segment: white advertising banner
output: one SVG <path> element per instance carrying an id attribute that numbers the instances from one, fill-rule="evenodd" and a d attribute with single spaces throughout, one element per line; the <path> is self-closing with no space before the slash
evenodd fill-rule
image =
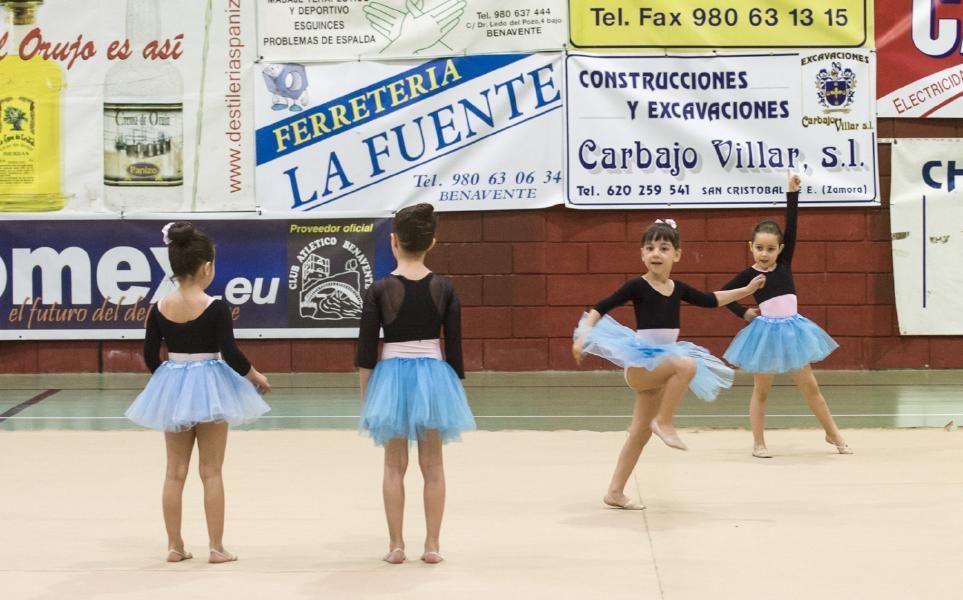
<path id="1" fill-rule="evenodd" d="M 568 37 L 566 1 L 562 0 L 530 0 L 523 3 L 507 0 L 257 0 L 258 34 L 258 53 L 264 61 L 307 62 L 365 58 L 376 59 L 426 57 L 502 52 L 552 50 L 562 50 Z"/>
<path id="2" fill-rule="evenodd" d="M 567 123 L 567 205 L 575 208 L 676 207 L 734 207 L 767 206 L 784 201 L 787 170 L 803 177 L 802 202 L 809 205 L 860 206 L 879 205 L 877 164 L 874 71 L 873 53 L 862 50 L 835 50 L 818 52 L 663 56 L 616 56 L 572 54 L 567 57 L 566 103 Z"/>
<path id="3" fill-rule="evenodd" d="M 963 141 L 913 140 L 898 140 L 892 144 L 892 181 L 890 207 L 895 295 L 900 333 L 904 335 L 963 335 L 963 190 Z"/>
<path id="4" fill-rule="evenodd" d="M 254 57 L 254 6 L 234 0 L 90 0 L 79 4 L 71 0 L 47 0 L 43 2 L 0 3 L 5 19 L 0 34 L 0 212 L 99 212 L 128 213 L 253 210 L 253 106 L 249 85 Z"/>
<path id="5" fill-rule="evenodd" d="M 256 124 L 257 198 L 265 212 L 367 213 L 380 215 L 417 201 L 433 202 L 439 210 L 485 210 L 539 208 L 564 202 L 561 182 L 563 132 L 561 54 L 496 54 L 439 59 L 426 62 L 355 62 L 304 66 L 296 64 L 261 64 L 262 83 L 255 88 Z"/>

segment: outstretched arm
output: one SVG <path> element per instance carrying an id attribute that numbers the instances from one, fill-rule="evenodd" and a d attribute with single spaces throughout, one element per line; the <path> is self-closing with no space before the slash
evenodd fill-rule
<path id="1" fill-rule="evenodd" d="M 747 269 L 733 278 L 722 287 L 722 291 L 738 289 L 747 286 L 752 279 L 754 271 Z M 733 301 L 725 304 L 726 308 L 740 318 L 744 318 L 748 309 L 737 301 Z"/>
<path id="2" fill-rule="evenodd" d="M 766 277 L 762 273 L 750 280 L 748 284 L 738 288 L 732 289 L 726 289 L 714 292 L 716 298 L 719 306 L 724 306 L 750 295 L 765 285 Z"/>
<path id="3" fill-rule="evenodd" d="M 753 278 L 745 284 L 735 289 L 724 290 L 711 293 L 703 292 L 676 280 L 676 286 L 681 286 L 681 299 L 690 304 L 706 308 L 713 308 L 726 305 L 753 293 L 765 284 L 765 275 L 760 275 Z"/>

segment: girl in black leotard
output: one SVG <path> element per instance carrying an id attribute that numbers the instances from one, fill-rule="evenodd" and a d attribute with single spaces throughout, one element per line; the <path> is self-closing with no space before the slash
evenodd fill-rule
<path id="1" fill-rule="evenodd" d="M 637 394 L 629 435 L 620 454 L 604 503 L 612 507 L 638 509 L 643 506 L 631 503 L 624 493 L 624 488 L 645 444 L 654 433 L 670 446 L 682 450 L 687 449 L 672 427 L 672 418 L 687 388 L 704 400 L 713 400 L 722 388 L 731 386 L 733 372 L 704 348 L 691 343 L 678 341 L 681 301 L 708 308 L 724 305 L 751 294 L 765 282 L 761 275 L 739 290 L 704 293 L 670 277 L 673 264 L 681 259 L 680 237 L 674 222 L 660 220 L 647 227 L 642 239 L 642 260 L 647 270 L 643 276 L 629 280 L 611 296 L 602 300 L 588 313 L 584 314 L 574 335 L 573 354 L 578 362 L 585 351 L 603 357 L 624 368 L 626 384 Z M 634 304 L 637 329 L 624 327 L 604 313 L 629 301 Z"/>
<path id="2" fill-rule="evenodd" d="M 177 289 L 159 301 L 149 312 L 144 347 L 144 360 L 153 374 L 145 389 L 126 412 L 129 419 L 143 426 L 164 431 L 167 451 L 167 467 L 162 502 L 169 543 L 167 561 L 178 562 L 193 557 L 185 550 L 181 532 L 181 497 L 195 441 L 199 450 L 199 467 L 204 489 L 210 548 L 209 562 L 220 563 L 237 559 L 223 547 L 224 495 L 221 473 L 229 424 L 241 424 L 255 420 L 270 409 L 257 392 L 270 392 L 269 381 L 251 365 L 234 341 L 231 311 L 227 304 L 208 296 L 205 291 L 214 279 L 214 247 L 209 238 L 185 221 L 165 225 L 164 238 Z M 161 363 L 160 352 L 162 341 L 168 349 L 168 359 Z"/>
<path id="3" fill-rule="evenodd" d="M 450 280 L 430 272 L 424 264 L 425 255 L 435 244 L 436 219 L 431 204 L 419 204 L 398 211 L 394 219 L 391 244 L 398 266 L 393 272 L 370 287 L 364 299 L 356 363 L 359 368 L 361 395 L 364 403 L 360 427 L 385 449 L 383 496 L 389 532 L 389 551 L 384 560 L 395 565 L 406 560 L 402 528 L 404 509 L 404 476 L 407 468 L 409 444 L 417 442 L 420 465 L 424 479 L 424 498 L 427 532 L 422 560 L 427 563 L 440 563 L 439 538 L 445 500 L 445 481 L 442 457 L 442 443 L 458 438 L 462 432 L 476 428 L 460 379 L 464 377 L 461 346 L 460 303 Z M 382 328 L 385 333 L 380 361 L 378 355 L 378 333 Z M 444 331 L 444 344 L 439 340 Z"/>
<path id="4" fill-rule="evenodd" d="M 750 418 L 754 439 L 753 457 L 772 458 L 763 438 L 766 402 L 775 374 L 789 373 L 803 393 L 811 409 L 825 430 L 826 441 L 835 446 L 839 454 L 852 454 L 851 450 L 844 440 L 820 391 L 810 365 L 826 357 L 839 346 L 821 327 L 797 313 L 797 301 L 791 268 L 795 249 L 800 181 L 797 175 L 790 175 L 787 197 L 785 233 L 774 221 L 762 221 L 755 226 L 749 243 L 755 263 L 732 279 L 723 289 L 741 288 L 749 279 L 763 274 L 766 278 L 766 285 L 754 294 L 759 309 L 748 309 L 735 302 L 727 308 L 750 322 L 734 338 L 723 357 L 730 363 L 755 374 L 753 391 L 750 403 Z"/>

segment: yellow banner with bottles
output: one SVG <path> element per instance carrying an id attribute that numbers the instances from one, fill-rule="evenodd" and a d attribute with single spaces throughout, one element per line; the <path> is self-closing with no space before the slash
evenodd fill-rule
<path id="1" fill-rule="evenodd" d="M 580 48 L 703 48 L 862 47 L 873 47 L 872 24 L 873 0 L 569 0 L 570 16 L 570 40 L 573 46 Z"/>

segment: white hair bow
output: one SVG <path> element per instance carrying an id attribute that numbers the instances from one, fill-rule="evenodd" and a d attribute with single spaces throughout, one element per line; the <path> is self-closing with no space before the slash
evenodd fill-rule
<path id="1" fill-rule="evenodd" d="M 169 222 L 162 229 L 163 239 L 164 245 L 170 245 L 171 241 L 172 241 L 169 237 L 169 231 L 174 222 Z"/>
<path id="2" fill-rule="evenodd" d="M 655 223 L 660 223 L 665 224 L 669 226 L 674 229 L 677 229 L 677 222 L 672 219 L 657 219 L 656 218 Z"/>

